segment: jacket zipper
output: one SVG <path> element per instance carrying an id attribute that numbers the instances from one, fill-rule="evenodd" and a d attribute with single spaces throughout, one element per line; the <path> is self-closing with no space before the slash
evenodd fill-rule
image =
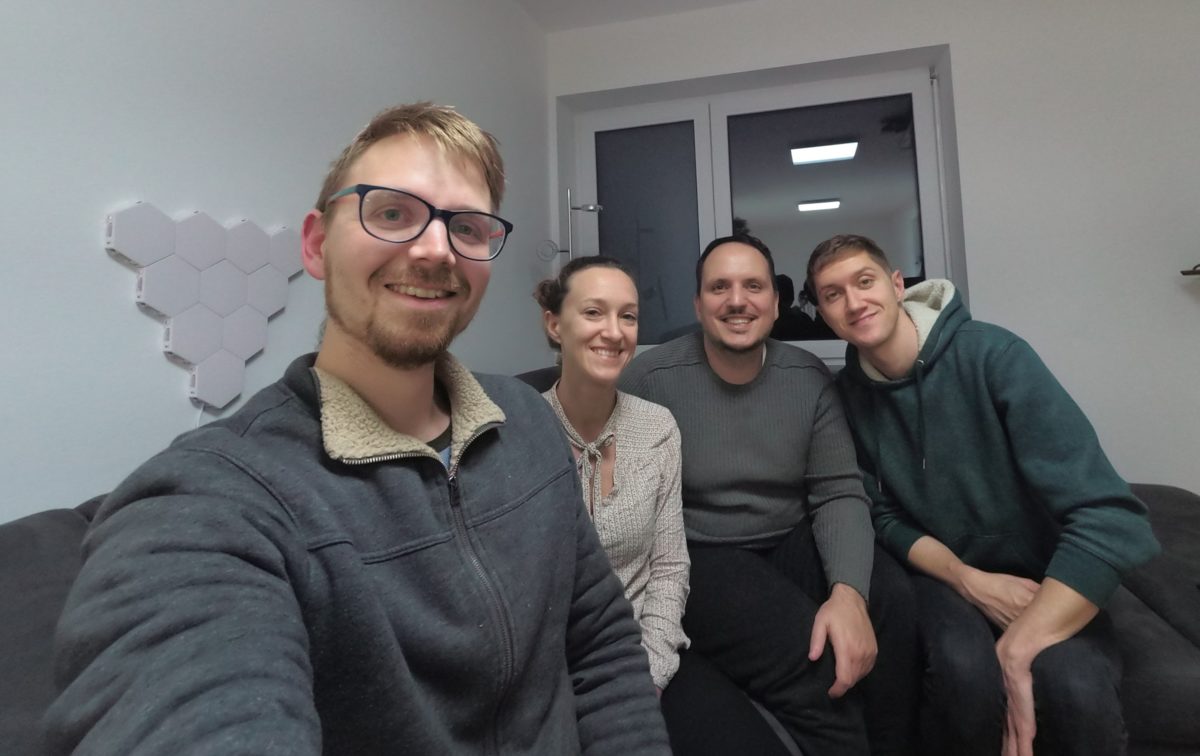
<path id="1" fill-rule="evenodd" d="M 468 446 L 484 432 L 494 426 L 489 424 L 478 429 L 464 442 L 461 452 L 448 471 L 448 480 L 451 514 L 456 532 L 462 543 L 478 580 L 483 587 L 497 619 L 502 641 L 502 672 L 500 688 L 492 718 L 492 726 L 489 735 L 489 752 L 498 752 L 498 719 L 501 706 L 511 684 L 513 674 L 515 652 L 513 634 L 505 612 L 503 602 L 493 582 L 487 573 L 478 554 L 470 541 L 464 515 L 457 475 L 458 468 Z"/>
<path id="2" fill-rule="evenodd" d="M 500 595 L 485 570 L 479 556 L 470 541 L 461 505 L 461 498 L 456 474 L 461 460 L 468 446 L 483 433 L 497 424 L 487 424 L 477 429 L 464 443 L 461 452 L 448 471 L 448 481 L 451 515 L 456 535 L 463 545 L 477 579 L 483 586 L 494 613 L 498 619 L 502 643 L 502 675 L 500 689 L 492 719 L 492 727 L 489 736 L 488 752 L 497 752 L 498 735 L 497 728 L 500 705 L 510 686 L 513 674 L 515 652 L 512 629 L 509 624 Z M 406 458 L 429 456 L 418 452 L 399 452 L 378 456 L 342 460 L 344 464 L 355 465 L 393 461 Z"/>

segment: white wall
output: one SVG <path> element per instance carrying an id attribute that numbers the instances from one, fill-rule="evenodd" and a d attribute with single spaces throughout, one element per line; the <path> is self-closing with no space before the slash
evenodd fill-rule
<path id="1" fill-rule="evenodd" d="M 1200 70 L 1195 49 L 1200 33 L 1200 4 L 1187 0 L 1129 3 L 1122 0 L 1068 0 L 995 3 L 984 0 L 913 0 L 901 4 L 860 0 L 761 0 L 641 21 L 552 33 L 547 40 L 552 115 L 556 97 L 943 44 L 950 45 L 971 305 L 976 317 L 1006 326 L 1027 337 L 1091 418 L 1118 470 L 1130 480 L 1200 487 L 1200 279 L 1178 273 L 1200 262 L 1200 148 Z"/>
<path id="2" fill-rule="evenodd" d="M 314 199 L 328 163 L 373 113 L 396 102 L 428 98 L 456 106 L 499 137 L 509 170 L 509 194 L 502 211 L 518 230 L 494 268 L 489 292 L 475 323 L 454 350 L 476 369 L 508 372 L 540 366 L 547 360 L 529 291 L 546 269 L 533 252 L 548 233 L 545 35 L 514 2 L 458 0 L 257 0 L 251 3 L 49 0 L 40 4 L 0 0 L 0 108 L 0 175 L 3 181 L 4 265 L 0 283 L 0 343 L 4 353 L 0 418 L 0 522 L 39 510 L 71 505 L 112 487 L 137 464 L 197 422 L 200 413 L 185 398 L 186 371 L 167 362 L 158 348 L 163 328 L 133 306 L 134 273 L 108 257 L 101 247 L 104 213 L 141 198 L 172 214 L 201 209 L 223 222 L 245 217 L 267 227 L 298 224 Z M 288 308 L 270 324 L 267 349 L 249 364 L 246 396 L 277 378 L 291 358 L 313 348 L 323 307 L 320 285 L 302 276 L 291 283 Z"/>

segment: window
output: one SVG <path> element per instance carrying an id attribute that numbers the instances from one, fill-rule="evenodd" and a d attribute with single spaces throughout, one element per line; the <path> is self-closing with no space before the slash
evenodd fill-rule
<path id="1" fill-rule="evenodd" d="M 587 204 L 570 212 L 574 254 L 608 254 L 626 260 L 638 274 L 641 299 L 641 344 L 659 343 L 696 327 L 693 307 L 695 258 L 711 238 L 732 233 L 736 222 L 764 240 L 772 250 L 778 273 L 789 276 L 797 292 L 802 289 L 808 255 L 817 243 L 837 233 L 860 233 L 876 239 L 909 281 L 948 276 L 966 293 L 961 263 L 949 250 L 952 224 L 947 223 L 947 195 L 939 133 L 938 94 L 927 65 L 896 71 L 837 77 L 780 86 L 719 91 L 695 99 L 657 99 L 633 106 L 581 108 L 573 118 L 571 166 L 559 174 Z M 812 327 L 789 336 L 831 363 L 840 363 L 845 347 L 817 319 Z M 793 162 L 792 150 L 827 144 L 856 144 L 853 158 L 813 163 Z M 793 299 L 794 312 L 812 319 L 816 309 Z M 800 205 L 824 200 L 831 209 L 802 213 Z"/>

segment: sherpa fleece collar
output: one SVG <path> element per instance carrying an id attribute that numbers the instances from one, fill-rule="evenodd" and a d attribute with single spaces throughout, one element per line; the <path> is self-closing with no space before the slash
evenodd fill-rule
<path id="1" fill-rule="evenodd" d="M 378 461 L 375 458 L 419 455 L 438 459 L 437 453 L 424 442 L 391 429 L 361 396 L 342 380 L 324 370 L 314 367 L 313 371 L 320 389 L 321 422 L 324 447 L 329 456 L 338 461 Z M 506 418 L 502 410 L 490 400 L 472 374 L 447 352 L 435 364 L 435 376 L 448 393 L 451 410 L 451 467 L 455 466 L 466 443 L 488 427 L 505 422 Z"/>

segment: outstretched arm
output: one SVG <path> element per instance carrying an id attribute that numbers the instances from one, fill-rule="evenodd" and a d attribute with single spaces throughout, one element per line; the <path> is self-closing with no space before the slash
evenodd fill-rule
<path id="1" fill-rule="evenodd" d="M 148 463 L 107 499 L 85 541 L 85 563 L 68 598 L 56 637 L 56 677 L 63 691 L 45 716 L 48 753 L 168 754 L 194 749 L 239 753 L 320 754 L 321 729 L 313 700 L 308 638 L 293 584 L 302 570 L 303 542 L 290 536 L 292 524 L 263 488 L 237 468 L 211 455 L 167 453 Z M 175 479 L 173 470 L 190 470 L 191 487 Z"/>

